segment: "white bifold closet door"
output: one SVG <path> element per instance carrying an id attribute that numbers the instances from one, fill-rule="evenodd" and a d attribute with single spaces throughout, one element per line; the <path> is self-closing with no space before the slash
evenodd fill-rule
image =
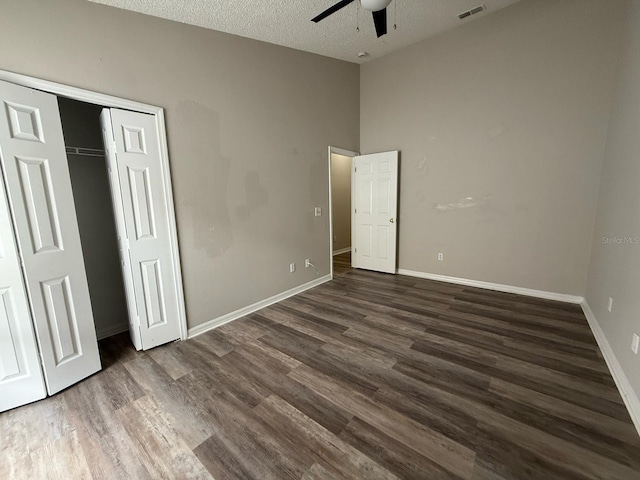
<path id="1" fill-rule="evenodd" d="M 46 393 L 29 308 L 28 299 L 20 269 L 19 256 L 2 176 L 0 173 L 0 412 L 46 397 Z"/>
<path id="2" fill-rule="evenodd" d="M 177 280 L 172 254 L 171 235 L 169 224 L 171 214 L 167 202 L 168 197 L 164 179 L 158 131 L 154 115 L 116 109 L 104 109 L 101 118 L 106 147 L 114 201 L 122 215 L 117 215 L 117 226 L 130 314 L 134 313 L 137 325 L 130 329 L 132 340 L 137 349 L 145 350 L 180 338 L 180 321 Z"/>
<path id="3" fill-rule="evenodd" d="M 98 371 L 101 367 L 72 191 L 57 100 L 53 95 L 0 81 L 0 92 L 2 104 L 0 115 L 0 138 L 1 160 L 7 194 L 14 220 L 18 247 L 22 257 L 23 269 L 48 392 L 53 394 Z M 13 266 L 9 267 L 13 276 L 22 273 Z M 26 313 L 21 312 L 20 323 L 26 322 Z M 23 346 L 29 348 L 28 341 Z"/>

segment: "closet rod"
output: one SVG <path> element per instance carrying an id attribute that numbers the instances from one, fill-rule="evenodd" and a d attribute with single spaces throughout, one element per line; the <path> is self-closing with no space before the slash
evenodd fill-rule
<path id="1" fill-rule="evenodd" d="M 104 150 L 100 149 L 89 148 L 79 147 L 74 147 L 66 146 L 66 154 L 76 155 L 91 156 L 100 157 L 104 158 L 105 154 Z"/>

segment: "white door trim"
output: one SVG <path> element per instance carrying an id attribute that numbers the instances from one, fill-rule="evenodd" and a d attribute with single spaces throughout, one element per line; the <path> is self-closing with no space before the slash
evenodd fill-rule
<path id="1" fill-rule="evenodd" d="M 331 179 L 332 175 L 331 158 L 332 154 L 337 154 L 352 158 L 360 154 L 358 152 L 352 151 L 332 146 L 328 146 L 328 182 L 329 204 L 329 249 L 330 275 L 332 280 L 333 278 L 333 219 L 332 190 L 332 183 Z M 353 175 L 351 188 L 353 189 Z M 352 244 L 353 246 L 353 239 Z"/>
<path id="2" fill-rule="evenodd" d="M 181 268 L 179 256 L 177 230 L 169 163 L 166 128 L 163 108 L 117 97 L 28 76 L 0 69 L 0 80 L 39 90 L 57 95 L 106 107 L 121 108 L 154 115 L 159 135 L 160 151 L 162 162 L 162 171 L 169 213 L 169 223 L 172 259 L 174 265 L 175 281 L 178 292 L 178 303 L 181 340 L 187 340 L 187 326 Z M 115 214 L 124 216 L 124 212 L 119 212 L 114 204 Z"/>

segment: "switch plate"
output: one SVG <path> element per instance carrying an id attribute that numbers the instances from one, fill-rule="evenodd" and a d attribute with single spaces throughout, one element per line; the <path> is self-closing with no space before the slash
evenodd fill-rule
<path id="1" fill-rule="evenodd" d="M 607 308 L 608 312 L 610 312 L 612 311 L 613 301 L 612 297 L 609 297 L 608 299 L 608 303 Z"/>
<path id="2" fill-rule="evenodd" d="M 296 267 L 295 263 L 291 263 L 289 267 L 290 273 L 294 273 L 296 269 Z"/>
<path id="3" fill-rule="evenodd" d="M 442 252 L 439 252 L 437 255 L 437 259 L 438 261 L 442 261 L 444 260 L 444 256 Z"/>
<path id="4" fill-rule="evenodd" d="M 320 207 L 315 207 L 314 212 L 315 216 L 318 217 L 322 215 L 322 208 Z"/>
<path id="5" fill-rule="evenodd" d="M 638 354 L 640 343 L 640 336 L 636 333 L 634 333 L 632 339 L 632 343 L 631 348 L 634 354 Z"/>

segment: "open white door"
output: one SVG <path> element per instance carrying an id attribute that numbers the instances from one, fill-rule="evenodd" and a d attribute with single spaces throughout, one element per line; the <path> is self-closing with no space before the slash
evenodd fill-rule
<path id="1" fill-rule="evenodd" d="M 131 335 L 136 348 L 148 349 L 180 338 L 180 316 L 178 304 L 178 291 L 175 269 L 172 258 L 169 219 L 170 215 L 164 183 L 160 150 L 159 136 L 153 115 L 115 109 L 102 112 L 103 130 L 113 139 L 107 142 L 110 168 L 115 171 L 118 178 L 119 192 L 112 192 L 120 195 L 121 212 L 116 212 L 116 217 L 124 215 L 118 222 L 118 232 L 124 257 L 125 281 L 128 297 L 133 297 L 129 308 L 137 316 L 138 332 Z"/>
<path id="2" fill-rule="evenodd" d="M 40 366 L 40 359 L 33 330 L 27 295 L 23 281 L 18 252 L 4 187 L 3 177 L 0 171 L 0 412 L 44 398 L 46 391 Z M 0 159 L 2 156 L 2 151 L 0 146 Z"/>
<path id="3" fill-rule="evenodd" d="M 396 274 L 397 214 L 398 165 L 398 151 L 355 156 L 353 160 L 352 207 L 352 244 L 354 248 L 352 255 L 352 267 Z"/>
<path id="4" fill-rule="evenodd" d="M 29 296 L 48 392 L 53 394 L 100 370 L 101 366 L 81 246 L 57 100 L 53 95 L 0 81 L 0 95 L 2 103 L 0 115 L 0 145 L 2 149 L 2 166 L 7 186 L 7 192 L 14 218 L 19 249 L 21 253 Z"/>

